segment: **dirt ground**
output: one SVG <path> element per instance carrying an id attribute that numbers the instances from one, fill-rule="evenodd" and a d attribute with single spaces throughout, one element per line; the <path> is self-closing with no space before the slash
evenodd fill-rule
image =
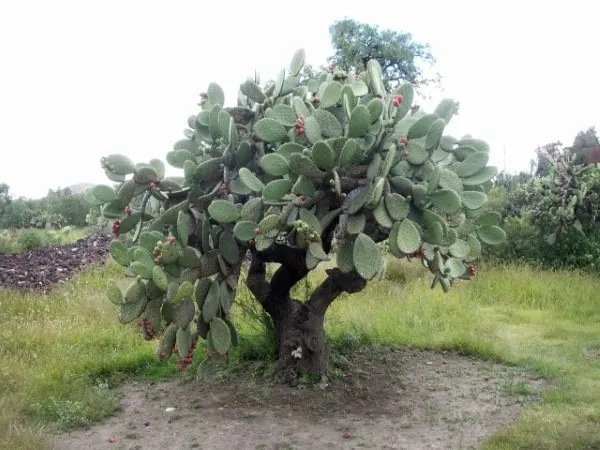
<path id="1" fill-rule="evenodd" d="M 400 349 L 374 355 L 366 348 L 352 354 L 347 371 L 341 376 L 312 385 L 292 387 L 254 381 L 252 377 L 239 377 L 226 381 L 200 381 L 138 382 L 120 387 L 121 409 L 116 415 L 90 428 L 53 437 L 56 449 L 285 449 L 344 449 L 365 448 L 388 449 L 459 449 L 478 448 L 483 439 L 504 425 L 517 419 L 521 408 L 527 404 L 539 401 L 545 382 L 517 369 L 448 353 Z"/>

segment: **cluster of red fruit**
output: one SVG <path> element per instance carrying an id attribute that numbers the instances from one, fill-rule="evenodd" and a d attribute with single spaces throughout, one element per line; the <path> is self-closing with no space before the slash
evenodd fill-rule
<path id="1" fill-rule="evenodd" d="M 151 190 L 156 188 L 156 183 L 152 182 L 147 186 L 151 189 Z"/>
<path id="2" fill-rule="evenodd" d="M 216 351 L 211 351 L 213 352 L 209 352 L 208 355 L 210 357 L 212 357 L 221 355 L 220 353 Z M 228 355 L 226 354 L 222 354 L 223 360 L 228 360 Z"/>
<path id="3" fill-rule="evenodd" d="M 336 65 L 335 63 L 330 63 L 329 66 L 329 71 L 331 72 L 335 69 Z"/>
<path id="4" fill-rule="evenodd" d="M 124 213 L 128 216 L 130 216 L 132 212 L 132 209 L 129 205 L 124 208 Z"/>
<path id="5" fill-rule="evenodd" d="M 472 264 L 469 264 L 468 269 L 469 275 L 472 277 L 476 276 L 477 273 L 476 266 Z"/>
<path id="6" fill-rule="evenodd" d="M 121 223 L 122 222 L 118 219 L 116 219 L 113 223 L 112 228 L 112 232 L 114 236 L 118 238 L 119 236 L 119 231 Z"/>
<path id="7" fill-rule="evenodd" d="M 300 115 L 297 120 L 295 124 L 296 131 L 298 135 L 302 135 L 304 132 L 304 121 L 305 119 L 303 115 Z"/>
<path id="8" fill-rule="evenodd" d="M 401 95 L 395 95 L 392 102 L 394 107 L 398 107 L 402 102 L 403 100 L 403 96 Z"/>
<path id="9" fill-rule="evenodd" d="M 150 321 L 147 317 L 143 317 L 145 318 L 137 323 L 138 326 L 142 331 L 145 340 L 150 340 L 154 338 L 155 337 L 155 333 L 152 327 L 152 325 Z"/>

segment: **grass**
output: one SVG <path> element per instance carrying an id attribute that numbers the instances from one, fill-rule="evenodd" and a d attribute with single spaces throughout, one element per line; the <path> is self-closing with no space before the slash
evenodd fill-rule
<path id="1" fill-rule="evenodd" d="M 480 274 L 475 280 L 458 284 L 447 294 L 429 288 L 430 276 L 415 264 L 390 261 L 385 280 L 370 283 L 360 295 L 344 296 L 333 303 L 326 319 L 328 336 L 338 349 L 353 349 L 360 343 L 451 350 L 536 371 L 550 381 L 552 388 L 544 394 L 544 402 L 527 406 L 517 422 L 500 430 L 485 442 L 486 449 L 533 448 L 538 449 L 600 448 L 600 310 L 597 302 L 600 280 L 578 272 L 544 271 L 523 266 L 500 266 L 480 267 Z M 12 448 L 44 448 L 43 433 L 48 430 L 64 430 L 90 423 L 113 412 L 118 404 L 111 387 L 128 378 L 162 378 L 174 374 L 174 364 L 157 362 L 154 356 L 155 343 L 142 341 L 134 325 L 122 325 L 117 322 L 114 305 L 107 301 L 102 288 L 108 277 L 120 277 L 121 270 L 112 263 L 104 269 L 93 269 L 46 297 L 0 291 L 0 429 L 6 430 L 2 445 Z M 248 339 L 232 358 L 269 356 L 260 340 Z M 322 270 L 311 274 L 308 283 L 297 287 L 296 294 L 300 298 L 323 277 Z M 530 386 L 510 382 L 504 387 L 507 394 L 530 395 Z M 249 337 L 260 332 L 260 326 L 250 322 L 241 329 L 242 335 Z M 247 290 L 241 290 L 241 306 L 248 306 Z M 201 360 L 203 350 L 201 344 L 197 351 Z M 258 396 L 262 386 L 256 386 Z"/>
<path id="2" fill-rule="evenodd" d="M 49 230 L 32 228 L 22 229 L 4 229 L 0 230 L 0 254 L 15 253 L 30 249 L 48 245 L 58 245 L 70 243 L 86 236 L 87 232 L 86 228 L 65 227 L 59 230 Z"/>

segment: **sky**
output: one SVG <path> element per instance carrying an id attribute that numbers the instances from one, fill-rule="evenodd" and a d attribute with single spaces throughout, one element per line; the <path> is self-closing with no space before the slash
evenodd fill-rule
<path id="1" fill-rule="evenodd" d="M 262 1 L 233 1 L 135 0 L 71 1 L 23 0 L 0 2 L 0 181 L 9 184 L 12 197 L 40 198 L 52 189 L 83 182 L 109 183 L 100 166 L 100 157 L 113 153 L 124 153 L 137 163 L 163 157 L 181 137 L 189 116 L 198 112 L 199 95 L 214 80 L 226 91 L 226 104 L 235 105 L 238 86 L 257 69 L 265 81 L 287 66 L 296 48 L 305 48 L 308 62 L 317 67 L 333 54 L 328 27 L 335 21 L 347 18 L 412 34 L 416 41 L 429 44 L 437 62 L 433 69 L 442 75 L 441 88 L 430 92 L 431 99 L 418 101 L 426 111 L 431 111 L 442 98 L 450 97 L 460 101 L 460 114 L 447 126 L 446 133 L 459 137 L 468 133 L 491 144 L 491 163 L 510 172 L 526 170 L 537 146 L 558 140 L 569 146 L 578 131 L 594 126 L 600 131 L 600 114 L 595 110 L 600 104 L 597 22 L 600 6 L 589 0 L 550 1 L 466 1 L 456 0 L 347 2 L 304 0 L 300 2 Z M 180 170 L 168 168 L 167 175 L 178 175 Z"/>

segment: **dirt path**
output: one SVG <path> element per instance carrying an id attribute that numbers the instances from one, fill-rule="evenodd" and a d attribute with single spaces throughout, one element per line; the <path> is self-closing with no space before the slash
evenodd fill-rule
<path id="1" fill-rule="evenodd" d="M 208 383 L 197 381 L 184 382 L 132 383 L 119 389 L 122 395 L 121 412 L 92 428 L 54 437 L 56 449 L 297 449 L 357 448 L 408 449 L 477 448 L 484 438 L 507 423 L 516 420 L 522 405 L 540 400 L 540 391 L 546 387 L 542 381 L 515 369 L 449 354 L 426 351 L 398 350 L 373 356 L 364 349 L 352 355 L 351 367 L 342 377 L 303 389 L 262 383 L 248 379 Z"/>

